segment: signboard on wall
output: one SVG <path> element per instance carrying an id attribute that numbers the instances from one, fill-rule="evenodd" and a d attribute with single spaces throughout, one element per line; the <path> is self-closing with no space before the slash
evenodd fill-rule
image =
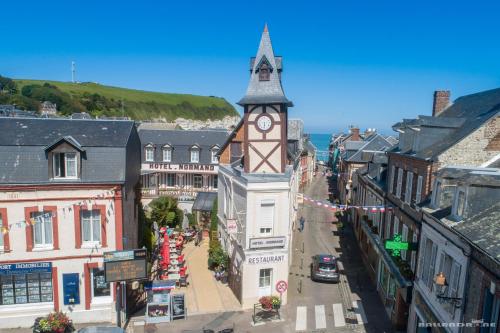
<path id="1" fill-rule="evenodd" d="M 104 255 L 104 265 L 106 282 L 122 281 L 146 279 L 147 277 L 147 258 L 145 249 L 136 249 L 138 250 L 105 252 Z"/>
<path id="2" fill-rule="evenodd" d="M 200 164 L 196 163 L 182 164 L 177 164 L 158 162 L 151 162 L 149 163 L 142 163 L 141 168 L 143 170 L 155 171 L 168 172 L 181 172 L 179 173 L 186 172 L 203 173 L 218 174 L 218 165 L 212 164 Z"/>
<path id="3" fill-rule="evenodd" d="M 286 261 L 286 255 L 284 254 L 280 254 L 276 255 L 266 255 L 250 256 L 246 258 L 247 263 L 250 264 L 268 264 L 281 263 L 285 263 Z"/>
<path id="4" fill-rule="evenodd" d="M 275 237 L 255 238 L 251 238 L 249 244 L 250 249 L 274 248 L 283 248 L 285 245 L 286 241 L 286 237 L 284 236 L 278 236 L 280 237 Z"/>
<path id="5" fill-rule="evenodd" d="M 52 262 L 35 262 L 33 263 L 24 263 L 4 264 L 0 264 L 0 275 L 26 274 L 33 273 L 52 273 Z"/>

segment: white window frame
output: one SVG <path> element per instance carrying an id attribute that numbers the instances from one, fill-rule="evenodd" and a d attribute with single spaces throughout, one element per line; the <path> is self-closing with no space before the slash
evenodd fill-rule
<path id="1" fill-rule="evenodd" d="M 392 164 L 391 169 L 389 184 L 389 192 L 393 194 L 394 181 L 395 175 L 395 166 L 393 165 Z"/>
<path id="2" fill-rule="evenodd" d="M 35 220 L 35 224 L 32 229 L 33 231 L 33 249 L 52 249 L 53 247 L 54 241 L 53 226 L 52 213 L 47 211 L 41 212 L 33 212 L 32 215 Z M 37 244 L 36 241 L 36 234 L 37 226 L 41 223 L 42 225 L 42 235 L 41 233 L 42 242 Z M 50 223 L 50 233 L 51 241 L 49 244 L 45 238 L 47 225 Z M 49 216 L 44 215 L 49 213 Z M 41 218 L 42 222 L 39 222 Z M 51 219 L 49 221 L 45 219 Z"/>
<path id="3" fill-rule="evenodd" d="M 413 172 L 409 171 L 407 171 L 406 183 L 405 198 L 405 202 L 410 204 L 411 202 L 412 193 L 413 179 Z"/>
<path id="4" fill-rule="evenodd" d="M 467 200 L 466 195 L 466 191 L 463 189 L 457 189 L 455 193 L 454 203 L 453 204 L 452 214 L 453 216 L 462 218 L 465 212 L 466 204 Z M 463 210 L 460 214 L 458 211 L 459 207 L 459 201 L 460 193 L 463 193 L 463 201 L 464 199 L 463 206 Z"/>
<path id="5" fill-rule="evenodd" d="M 168 147 L 163 147 L 162 152 L 163 163 L 164 162 L 171 162 L 172 160 L 172 150 L 171 148 L 167 146 Z"/>
<path id="6" fill-rule="evenodd" d="M 144 149 L 145 153 L 145 161 L 148 162 L 153 162 L 154 160 L 154 147 L 151 145 L 146 145 Z"/>
<path id="7" fill-rule="evenodd" d="M 96 268 L 92 268 L 91 270 L 90 268 L 90 278 L 91 284 L 90 282 L 91 296 L 91 304 L 99 304 L 112 303 L 113 301 L 112 286 L 112 282 L 109 282 L 110 288 L 110 295 L 104 296 L 95 296 L 94 291 L 94 269 Z M 98 269 L 102 269 L 99 266 Z"/>
<path id="8" fill-rule="evenodd" d="M 265 199 L 260 201 L 260 207 L 259 211 L 261 215 L 260 214 L 260 219 L 259 230 L 258 230 L 260 235 L 263 236 L 272 236 L 274 228 L 275 220 L 276 209 L 275 200 Z M 272 214 L 270 223 L 266 221 L 264 224 L 264 222 L 263 207 L 272 207 L 271 214 Z"/>
<path id="9" fill-rule="evenodd" d="M 403 169 L 402 168 L 398 168 L 398 176 L 397 180 L 396 195 L 397 198 L 401 198 L 402 182 L 403 173 Z"/>
<path id="10" fill-rule="evenodd" d="M 57 152 L 52 154 L 53 162 L 53 178 L 60 179 L 78 179 L 78 154 L 75 152 Z M 64 175 L 61 175 L 60 168 L 60 155 L 63 154 L 64 158 Z M 69 168 L 69 163 L 70 159 L 67 157 L 70 155 L 74 157 L 74 166 L 71 168 Z M 68 175 L 69 170 L 73 171 L 74 175 Z"/>
<path id="11" fill-rule="evenodd" d="M 271 268 L 263 268 L 259 270 L 259 285 L 258 283 L 259 288 L 267 288 L 271 287 L 272 281 L 272 275 L 273 269 Z M 267 279 L 268 281 L 268 282 L 266 281 Z"/>
<path id="12" fill-rule="evenodd" d="M 193 188 L 197 188 L 198 189 L 203 188 L 204 183 L 203 180 L 203 175 L 199 174 L 194 174 L 193 177 L 193 185 L 192 183 Z M 199 187 L 195 185 L 197 181 L 195 180 L 198 179 L 200 180 L 200 185 Z"/>
<path id="13" fill-rule="evenodd" d="M 419 175 L 417 178 L 417 184 L 416 195 L 415 200 L 416 204 L 420 203 L 422 199 L 422 192 L 423 180 L 423 176 Z"/>
<path id="14" fill-rule="evenodd" d="M 200 150 L 196 148 L 192 148 L 190 151 L 190 162 L 193 163 L 199 163 L 200 154 Z"/>
<path id="15" fill-rule="evenodd" d="M 100 245 L 102 241 L 101 226 L 102 221 L 101 220 L 102 218 L 100 210 L 96 209 L 90 210 L 80 210 L 81 231 L 82 243 L 82 247 Z M 84 223 L 90 223 L 89 227 L 90 233 L 90 240 L 84 240 L 84 227 L 85 229 Z M 94 222 L 98 222 L 97 225 L 99 238 L 98 240 L 94 239 Z M 90 212 L 90 216 L 88 218 L 83 216 L 85 212 Z M 94 212 L 97 212 L 98 216 L 98 221 L 95 221 L 96 217 L 94 216 Z"/>
<path id="16" fill-rule="evenodd" d="M 211 151 L 211 163 L 213 164 L 217 164 L 219 161 L 217 157 L 217 153 L 219 148 L 217 147 L 213 147 Z"/>

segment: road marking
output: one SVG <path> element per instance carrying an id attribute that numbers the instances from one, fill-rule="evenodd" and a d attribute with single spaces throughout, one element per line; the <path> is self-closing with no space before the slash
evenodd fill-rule
<path id="1" fill-rule="evenodd" d="M 325 306 L 323 305 L 315 305 L 315 313 L 316 329 L 322 329 L 326 328 L 326 323 Z"/>
<path id="2" fill-rule="evenodd" d="M 353 301 L 352 303 L 356 314 L 356 317 L 358 324 L 364 324 L 368 322 L 366 315 L 364 311 L 363 305 L 362 305 L 361 301 Z"/>
<path id="3" fill-rule="evenodd" d="M 298 308 L 297 306 L 296 326 L 296 331 L 302 331 L 306 330 L 307 326 L 307 307 L 303 306 L 299 306 Z"/>
<path id="4" fill-rule="evenodd" d="M 336 327 L 341 327 L 346 325 L 345 320 L 345 318 L 343 312 L 342 304 L 338 303 L 334 304 L 333 305 L 334 325 Z"/>

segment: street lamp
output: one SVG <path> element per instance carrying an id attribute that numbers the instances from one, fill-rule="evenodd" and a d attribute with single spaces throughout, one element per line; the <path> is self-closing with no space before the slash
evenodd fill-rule
<path id="1" fill-rule="evenodd" d="M 434 283 L 436 286 L 436 291 L 437 291 L 436 295 L 438 299 L 438 301 L 442 302 L 446 302 L 451 304 L 458 308 L 461 306 L 462 298 L 450 297 L 446 296 L 447 292 L 448 286 L 447 280 L 445 275 L 442 271 L 436 275 L 434 279 Z"/>

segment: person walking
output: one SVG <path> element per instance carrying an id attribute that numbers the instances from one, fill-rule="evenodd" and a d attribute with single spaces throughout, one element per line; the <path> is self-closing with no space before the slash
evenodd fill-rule
<path id="1" fill-rule="evenodd" d="M 301 216 L 299 221 L 300 221 L 299 231 L 302 232 L 304 229 L 305 220 L 303 216 Z"/>

